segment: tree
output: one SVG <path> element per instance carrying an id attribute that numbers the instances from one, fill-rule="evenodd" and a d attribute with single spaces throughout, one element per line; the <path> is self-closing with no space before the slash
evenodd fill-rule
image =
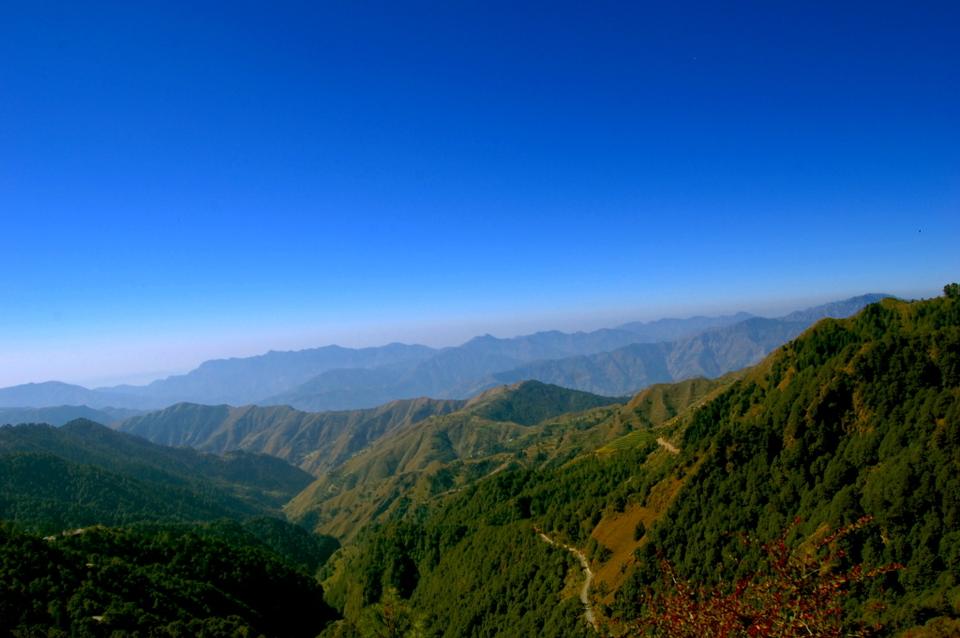
<path id="1" fill-rule="evenodd" d="M 711 588 L 691 584 L 680 579 L 671 564 L 663 559 L 664 593 L 646 593 L 644 602 L 647 612 L 635 625 L 632 635 L 671 638 L 752 638 L 774 636 L 789 638 L 867 636 L 880 627 L 847 627 L 844 623 L 842 601 L 854 584 L 903 567 L 899 563 L 868 570 L 860 564 L 840 569 L 846 555 L 837 545 L 840 539 L 870 522 L 869 516 L 836 531 L 807 550 L 790 550 L 785 542 L 788 530 L 776 541 L 762 546 L 766 557 L 766 566 L 738 581 Z"/>
<path id="2" fill-rule="evenodd" d="M 359 628 L 361 635 L 379 638 L 421 638 L 424 634 L 422 619 L 418 618 L 411 609 L 408 603 L 399 596 L 396 589 L 389 587 L 384 590 L 381 601 L 365 609 L 360 619 Z"/>
<path id="3" fill-rule="evenodd" d="M 945 298 L 946 297 L 955 299 L 960 297 L 960 284 L 956 283 L 950 283 L 945 285 L 943 290 Z"/>
<path id="4" fill-rule="evenodd" d="M 646 533 L 646 527 L 642 520 L 638 522 L 635 528 L 633 537 L 635 541 L 639 541 Z"/>

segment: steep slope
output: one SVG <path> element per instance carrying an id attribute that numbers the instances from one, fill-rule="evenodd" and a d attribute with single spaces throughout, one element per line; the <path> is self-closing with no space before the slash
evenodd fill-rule
<path id="1" fill-rule="evenodd" d="M 893 296 L 885 293 L 870 293 L 824 304 L 806 309 L 795 311 L 782 317 L 785 321 L 795 321 L 812 323 L 824 318 L 844 318 L 854 315 L 866 306 Z"/>
<path id="2" fill-rule="evenodd" d="M 539 362 L 495 374 L 478 385 L 477 389 L 524 379 L 533 379 L 599 394 L 614 395 L 631 394 L 648 385 L 702 376 L 714 377 L 755 364 L 775 348 L 797 336 L 817 319 L 858 310 L 879 295 L 868 295 L 806 310 L 780 319 L 751 318 L 720 328 L 711 329 L 695 336 L 668 343 L 631 345 L 613 351 L 593 355 Z"/>
<path id="3" fill-rule="evenodd" d="M 238 450 L 268 454 L 278 457 L 313 473 L 319 473 L 332 468 L 381 437 L 430 417 L 449 413 L 461 408 L 466 402 L 414 399 L 394 402 L 373 409 L 318 413 L 301 412 L 285 406 L 266 407 L 246 406 L 239 408 L 190 404 L 178 404 L 164 410 L 125 420 L 117 426 L 120 431 L 138 435 L 159 444 L 173 446 L 188 446 L 208 452 L 221 453 Z"/>
<path id="4" fill-rule="evenodd" d="M 686 577 L 709 579 L 715 577 L 715 566 L 737 541 L 724 534 L 733 528 L 767 535 L 788 527 L 793 516 L 802 517 L 799 533 L 814 536 L 823 530 L 847 524 L 864 515 L 872 517 L 875 525 L 853 539 L 851 553 L 874 565 L 900 563 L 906 567 L 894 578 L 872 583 L 866 594 L 891 604 L 884 618 L 896 626 L 909 626 L 936 616 L 960 616 L 960 610 L 949 602 L 960 596 L 960 454 L 960 302 L 943 298 L 910 304 L 889 299 L 870 306 L 853 320 L 825 321 L 784 348 L 695 415 L 684 429 L 681 444 L 687 464 L 698 458 L 699 468 L 644 549 L 648 558 L 662 550 Z M 641 582 L 654 576 L 648 560 L 636 576 Z"/>
<path id="5" fill-rule="evenodd" d="M 379 440 L 339 466 L 321 476 L 287 505 L 287 515 L 325 533 L 349 538 L 368 523 L 398 515 L 411 507 L 459 490 L 486 475 L 549 459 L 568 458 L 585 449 L 592 449 L 658 418 L 644 404 L 625 408 L 611 399 L 536 382 L 526 382 L 490 391 L 474 399 L 459 411 L 429 419 Z M 709 390 L 730 383 L 726 380 L 712 381 L 698 380 L 689 382 L 692 388 L 672 396 L 678 406 L 685 400 L 696 400 Z"/>
<path id="6" fill-rule="evenodd" d="M 77 420 L 59 428 L 43 425 L 25 425 L 0 428 L 0 472 L 3 482 L 0 516 L 36 528 L 52 529 L 98 523 L 117 524 L 138 520 L 205 520 L 226 516 L 247 516 L 272 512 L 311 481 L 308 474 L 272 457 L 239 453 L 224 457 L 202 454 L 192 450 L 165 448 L 135 437 L 119 433 L 89 421 Z"/>
<path id="7" fill-rule="evenodd" d="M 769 356 L 759 365 L 712 388 L 694 383 L 651 388 L 588 428 L 603 428 L 636 409 L 656 418 L 652 428 L 636 428 L 590 453 L 525 465 L 518 463 L 433 501 L 430 509 L 403 517 L 400 507 L 378 527 L 368 530 L 341 554 L 328 585 L 332 601 L 352 619 L 387 586 L 397 587 L 412 608 L 426 611 L 429 632 L 468 631 L 478 612 L 508 633 L 510 609 L 492 606 L 486 592 L 460 589 L 445 576 L 465 566 L 482 573 L 484 563 L 496 562 L 496 548 L 524 545 L 540 529 L 586 553 L 596 575 L 592 597 L 603 622 L 631 623 L 642 612 L 643 591 L 665 587 L 658 556 L 669 558 L 679 577 L 698 583 L 734 582 L 762 566 L 762 551 L 743 542 L 743 534 L 771 543 L 787 530 L 789 547 L 803 553 L 833 530 L 869 515 L 873 522 L 846 535 L 837 569 L 863 562 L 867 569 L 893 563 L 904 566 L 851 586 L 843 612 L 852 632 L 857 621 L 884 624 L 884 636 L 926 624 L 932 635 L 949 635 L 960 619 L 960 356 L 960 299 L 940 298 L 911 304 L 890 299 L 871 305 L 854 318 L 824 321 Z M 516 556 L 506 579 L 516 586 L 543 577 L 536 558 Z M 545 606 L 538 619 L 553 623 Z M 573 597 L 569 585 L 554 595 Z"/>
<path id="8" fill-rule="evenodd" d="M 695 378 L 681 382 L 666 384 L 657 384 L 649 387 L 632 397 L 625 406 L 625 411 L 633 414 L 640 420 L 640 424 L 649 428 L 664 424 L 714 395 L 718 389 L 722 389 L 734 381 L 744 373 L 734 373 L 722 379 Z"/>

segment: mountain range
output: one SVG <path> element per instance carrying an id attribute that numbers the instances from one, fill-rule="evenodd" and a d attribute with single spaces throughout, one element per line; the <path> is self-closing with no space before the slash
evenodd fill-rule
<path id="1" fill-rule="evenodd" d="M 145 438 L 154 443 L 172 446 L 188 446 L 207 452 L 221 454 L 240 450 L 277 456 L 317 476 L 325 474 L 382 439 L 391 439 L 425 421 L 461 422 L 475 417 L 491 421 L 531 425 L 562 414 L 613 404 L 618 400 L 527 380 L 512 386 L 493 389 L 469 400 L 442 400 L 428 399 L 398 400 L 373 409 L 308 413 L 284 406 L 210 406 L 182 403 L 163 410 L 129 418 L 115 424 L 117 430 Z"/>
<path id="2" fill-rule="evenodd" d="M 810 625 L 793 635 L 846 635 L 868 625 L 880 635 L 948 636 L 960 629 L 960 535 L 960 392 L 960 286 L 939 298 L 915 302 L 884 299 L 845 319 L 825 319 L 791 337 L 812 315 L 771 320 L 752 317 L 668 342 L 619 346 L 605 355 L 642 348 L 648 378 L 690 365 L 706 376 L 650 385 L 628 397 L 613 398 L 534 380 L 498 385 L 465 399 L 400 399 L 375 408 L 311 413 L 284 406 L 178 405 L 113 421 L 113 430 L 80 418 L 59 427 L 28 425 L 0 427 L 0 520 L 0 618 L 0 628 L 59 626 L 65 631 L 93 621 L 114 632 L 185 621 L 217 624 L 209 635 L 235 635 L 234 613 L 267 636 L 300 635 L 281 624 L 303 594 L 325 615 L 302 634 L 335 637 L 417 633 L 427 636 L 497 635 L 586 636 L 601 634 L 644 635 L 631 629 L 688 590 L 699 592 L 684 614 L 710 623 L 711 597 L 748 592 L 734 622 L 751 627 L 769 619 L 749 604 L 766 593 L 777 599 L 776 618 L 796 618 L 795 598 Z M 188 582 L 193 602 L 208 598 L 227 575 L 235 579 L 241 607 L 164 604 Z M 796 585 L 804 596 L 782 596 L 784 582 L 766 580 L 795 563 L 803 567 Z M 267 574 L 283 575 L 291 588 L 274 600 L 253 586 Z M 721 360 L 747 359 L 768 346 L 774 350 L 753 366 L 722 374 Z M 827 617 L 803 607 L 805 596 L 830 591 Z M 116 587 L 118 571 L 149 576 L 140 587 Z M 560 375 L 567 359 L 595 361 L 597 352 L 552 362 Z M 60 583 L 38 592 L 30 582 Z M 619 383 L 609 371 L 593 377 Z M 223 564 L 265 568 L 228 570 Z"/>
<path id="3" fill-rule="evenodd" d="M 396 400 L 428 396 L 438 399 L 464 399 L 490 388 L 528 378 L 610 396 L 632 393 L 650 384 L 700 376 L 715 376 L 749 365 L 820 318 L 848 316 L 886 295 L 870 294 L 803 310 L 772 320 L 741 313 L 716 317 L 699 317 L 628 323 L 612 329 L 571 333 L 551 331 L 503 339 L 484 334 L 459 346 L 439 349 L 395 343 L 380 347 L 353 349 L 333 346 L 290 352 L 269 352 L 259 356 L 207 361 L 188 374 L 172 376 L 143 386 L 124 385 L 93 389 L 58 382 L 32 383 L 0 389 L 0 408 L 41 408 L 67 405 L 144 410 L 163 408 L 177 403 L 283 405 L 309 411 L 371 408 Z"/>
<path id="4" fill-rule="evenodd" d="M 716 635 L 856 635 L 946 637 L 960 632 L 960 473 L 960 292 L 952 297 L 909 303 L 886 298 L 850 319 L 822 321 L 750 368 L 722 378 L 652 386 L 624 404 L 597 407 L 532 425 L 455 420 L 459 412 L 425 421 L 376 442 L 299 493 L 284 510 L 293 519 L 347 539 L 328 569 L 327 598 L 344 616 L 335 635 L 348 635 L 373 610 L 403 603 L 422 617 L 426 636 L 518 635 L 569 636 L 608 635 L 697 636 L 704 628 L 727 627 Z M 652 617 L 684 631 L 645 633 L 643 621 Z M 801 615 L 805 623 L 786 633 L 763 629 L 766 623 L 785 625 Z M 819 607 L 810 600 L 827 592 L 833 604 Z"/>
<path id="5" fill-rule="evenodd" d="M 91 408 L 85 405 L 63 405 L 59 406 L 36 408 L 0 408 L 0 424 L 43 423 L 56 426 L 60 426 L 77 419 L 84 419 L 107 425 L 143 413 L 138 410 L 107 407 L 100 409 Z"/>

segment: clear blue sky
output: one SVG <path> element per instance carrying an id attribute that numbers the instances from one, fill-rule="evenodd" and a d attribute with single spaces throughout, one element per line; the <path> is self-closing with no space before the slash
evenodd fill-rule
<path id="1" fill-rule="evenodd" d="M 88 3 L 5 2 L 0 14 L 0 385 L 53 378 L 89 383 L 188 369 L 204 358 L 330 343 L 371 344 L 396 339 L 448 345 L 480 331 L 504 335 L 540 328 L 593 327 L 621 319 L 729 310 L 779 308 L 870 291 L 924 294 L 960 277 L 960 4 L 955 2 L 653 3 L 383 2 Z"/>

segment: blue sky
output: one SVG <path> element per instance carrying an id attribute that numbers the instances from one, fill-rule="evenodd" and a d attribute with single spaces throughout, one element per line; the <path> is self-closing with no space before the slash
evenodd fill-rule
<path id="1" fill-rule="evenodd" d="M 486 331 L 503 336 L 543 328 L 590 328 L 628 319 L 745 309 L 770 312 L 870 291 L 929 295 L 960 273 L 960 52 L 958 3 L 536 3 L 263 3 L 28 3 L 5 4 L 0 19 L 0 385 L 53 378 L 93 384 L 184 370 L 207 358 L 336 343 L 362 346 L 396 339 L 446 345 Z"/>

